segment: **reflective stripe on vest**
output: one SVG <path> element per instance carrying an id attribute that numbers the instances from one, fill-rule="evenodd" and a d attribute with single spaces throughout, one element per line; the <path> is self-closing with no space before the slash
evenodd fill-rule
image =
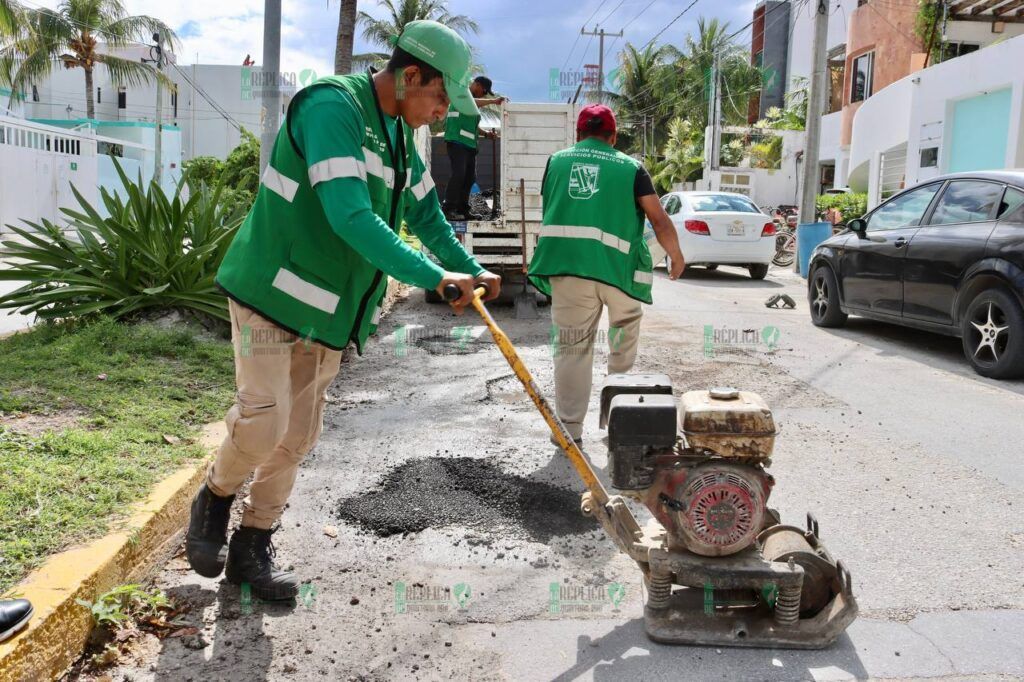
<path id="1" fill-rule="evenodd" d="M 611 248 L 615 248 L 621 252 L 628 255 L 630 251 L 630 242 L 615 235 L 601 230 L 597 227 L 560 225 L 542 225 L 540 231 L 540 238 L 553 237 L 579 239 L 589 239 L 598 241 Z"/>
<path id="2" fill-rule="evenodd" d="M 646 272 L 638 270 L 634 272 L 633 280 L 638 283 L 643 284 L 653 284 L 653 272 Z"/>
<path id="3" fill-rule="evenodd" d="M 475 141 L 475 136 L 473 132 L 466 130 L 460 130 L 460 135 L 461 135 L 470 139 L 474 139 Z"/>
<path id="4" fill-rule="evenodd" d="M 385 166 L 383 158 L 375 152 L 363 146 L 362 150 L 365 158 L 366 173 L 373 175 L 381 179 L 389 189 L 393 189 L 395 185 L 394 181 L 395 173 L 393 169 Z"/>
<path id="5" fill-rule="evenodd" d="M 431 176 L 428 172 L 424 171 L 421 181 L 409 188 L 417 201 L 422 201 L 430 191 L 435 186 Z"/>
<path id="6" fill-rule="evenodd" d="M 299 183 L 285 176 L 268 164 L 263 175 L 262 180 L 263 185 L 286 200 L 287 202 L 291 203 L 299 186 Z"/>
<path id="7" fill-rule="evenodd" d="M 288 270 L 280 268 L 272 283 L 273 287 L 308 305 L 333 315 L 340 300 L 339 296 L 318 286 L 307 282 Z"/>
<path id="8" fill-rule="evenodd" d="M 310 183 L 314 186 L 321 182 L 344 177 L 357 177 L 365 181 L 367 172 L 366 164 L 354 157 L 332 157 L 316 163 L 309 167 L 308 172 Z"/>

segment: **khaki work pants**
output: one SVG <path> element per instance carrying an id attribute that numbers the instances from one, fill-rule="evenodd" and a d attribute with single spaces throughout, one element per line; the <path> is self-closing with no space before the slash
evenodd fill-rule
<path id="1" fill-rule="evenodd" d="M 228 433 L 208 474 L 207 484 L 214 493 L 221 496 L 233 495 L 253 471 L 255 476 L 244 504 L 242 525 L 268 530 L 281 515 L 294 485 L 298 466 L 316 442 L 322 432 L 325 391 L 339 372 L 341 352 L 305 341 L 234 301 L 229 301 L 235 359 L 237 397 L 225 418 Z"/>
<path id="2" fill-rule="evenodd" d="M 602 283 L 575 277 L 550 277 L 552 293 L 553 348 L 556 403 L 557 413 L 573 438 L 581 438 L 593 381 L 593 347 L 598 326 L 604 306 L 608 308 L 609 324 L 608 342 L 609 346 L 608 373 L 624 373 L 630 371 L 636 358 L 642 312 L 641 303 L 614 287 Z"/>

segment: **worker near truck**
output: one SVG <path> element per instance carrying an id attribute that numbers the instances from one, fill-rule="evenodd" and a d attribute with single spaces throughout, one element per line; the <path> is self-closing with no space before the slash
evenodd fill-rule
<path id="1" fill-rule="evenodd" d="M 645 217 L 651 222 L 657 242 L 670 258 L 669 277 L 676 280 L 686 265 L 673 224 L 661 205 L 650 176 L 641 163 L 613 148 L 617 140 L 615 114 L 605 105 L 589 105 L 581 110 L 577 124 L 578 143 L 551 156 L 542 179 L 543 215 L 539 238 L 528 272 L 529 280 L 542 292 L 551 296 L 552 334 L 555 379 L 556 411 L 572 437 L 580 443 L 592 387 L 593 347 L 598 324 L 605 307 L 609 317 L 609 373 L 624 373 L 632 369 L 637 351 L 643 303 L 652 304 L 653 260 L 644 235 Z"/>
<path id="2" fill-rule="evenodd" d="M 299 464 L 316 442 L 322 430 L 325 391 L 338 373 L 342 350 L 352 342 L 358 353 L 376 329 L 389 277 L 442 293 L 446 285 L 458 286 L 457 310 L 471 302 L 475 285 L 486 285 L 491 299 L 500 293 L 500 277 L 484 270 L 461 246 L 441 212 L 436 190 L 415 148 L 412 129 L 443 119 L 450 105 L 472 117 L 479 112 L 470 92 L 471 49 L 456 32 L 434 21 L 414 21 L 393 41 L 394 51 L 384 71 L 322 78 L 299 92 L 290 103 L 253 206 L 217 271 L 217 284 L 228 294 L 235 357 L 237 396 L 225 419 L 228 433 L 192 505 L 185 550 L 191 567 L 202 576 L 217 577 L 224 569 L 229 583 L 248 583 L 254 595 L 265 600 L 292 599 L 298 592 L 299 578 L 273 566 L 271 536 L 291 493 Z M 238 529 L 226 540 L 233 497 L 250 475 L 254 475 Z M 441 262 L 444 269 L 410 247 L 398 236 L 403 220 Z"/>
<path id="3" fill-rule="evenodd" d="M 470 115 L 455 109 L 448 111 L 444 137 L 451 168 L 451 175 L 445 191 L 443 211 L 450 220 L 482 219 L 482 216 L 472 214 L 469 204 L 469 198 L 472 187 L 476 180 L 476 163 L 479 136 L 496 139 L 497 131 L 485 131 L 480 126 L 481 117 L 479 113 Z M 478 76 L 472 82 L 470 90 L 477 106 L 500 105 L 506 98 L 494 96 L 492 80 L 484 76 Z"/>

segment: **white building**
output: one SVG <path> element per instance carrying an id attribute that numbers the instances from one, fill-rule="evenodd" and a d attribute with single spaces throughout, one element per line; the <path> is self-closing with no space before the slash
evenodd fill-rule
<path id="1" fill-rule="evenodd" d="M 893 192 L 947 172 L 1024 167 L 1024 41 L 1023 35 L 911 74 L 881 90 L 862 104 L 853 122 L 849 182 L 852 189 L 869 193 L 869 206 L 873 206 Z"/>
<path id="2" fill-rule="evenodd" d="M 258 66 L 212 65 L 177 65 L 175 54 L 165 53 L 164 73 L 176 85 L 176 91 L 163 92 L 162 122 L 180 129 L 182 161 L 207 154 L 224 159 L 240 141 L 240 128 L 245 128 L 259 137 L 262 125 L 261 92 L 267 79 Z M 47 121 L 66 120 L 84 120 L 86 116 L 86 99 L 84 75 L 81 69 L 67 69 L 56 67 L 45 81 L 33 85 L 25 94 L 24 118 Z M 94 94 L 95 120 L 108 121 L 156 123 L 156 86 L 154 82 L 118 87 L 113 85 L 105 69 L 101 66 L 94 70 Z M 282 112 L 286 108 L 297 87 L 316 79 L 316 74 L 307 70 L 299 73 L 283 72 L 276 77 L 282 90 Z M 120 57 L 152 60 L 151 48 L 141 45 L 118 51 Z"/>
<path id="3" fill-rule="evenodd" d="M 856 130 L 867 130 L 869 126 L 856 124 L 861 109 L 895 83 L 924 68 L 927 41 L 916 33 L 919 4 L 913 0 L 830 0 L 829 29 L 826 43 L 830 83 L 828 105 L 823 116 L 819 148 L 820 164 L 820 187 L 845 187 L 852 183 L 867 187 L 864 178 L 855 176 L 851 156 Z M 805 86 L 812 73 L 811 55 L 814 17 L 817 3 L 813 0 L 766 0 L 755 7 L 752 53 L 774 69 L 785 73 L 784 83 L 768 82 L 760 94 L 774 103 L 783 98 L 773 88 L 784 86 L 787 92 Z M 987 47 L 1009 42 L 1024 33 L 1024 20 L 1017 2 L 1005 0 L 960 0 L 947 4 L 946 20 L 935 22 L 934 44 L 942 46 L 943 63 L 963 58 Z M 897 151 L 888 153 L 888 171 L 880 181 L 879 196 L 891 193 L 904 182 Z M 885 128 L 891 127 L 891 121 L 875 120 Z M 910 112 L 899 112 L 898 118 L 905 118 Z M 882 136 L 892 131 L 878 130 Z M 984 62 L 991 54 L 979 58 Z"/>

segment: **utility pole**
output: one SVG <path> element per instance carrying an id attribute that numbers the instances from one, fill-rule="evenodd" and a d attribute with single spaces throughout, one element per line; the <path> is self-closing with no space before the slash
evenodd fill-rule
<path id="1" fill-rule="evenodd" d="M 720 126 L 720 78 L 719 55 L 716 51 L 713 56 L 713 61 L 709 78 L 709 100 L 708 117 L 709 139 L 705 144 L 708 154 L 706 165 L 709 170 L 717 170 L 720 165 L 720 141 L 721 137 Z"/>
<path id="2" fill-rule="evenodd" d="M 801 224 L 808 224 L 816 222 L 816 200 L 819 184 L 819 152 L 821 121 L 826 97 L 826 77 L 827 61 L 826 46 L 828 29 L 829 9 L 829 0 L 816 0 L 816 10 L 814 18 L 812 46 L 812 76 L 809 88 L 806 122 L 806 141 L 803 159 L 803 178 L 799 217 Z M 794 271 L 799 273 L 799 258 L 794 260 Z"/>
<path id="3" fill-rule="evenodd" d="M 263 64 L 261 102 L 263 113 L 263 127 L 261 131 L 260 166 L 261 176 L 268 163 L 273 144 L 280 124 L 280 47 L 281 25 L 281 0 L 265 0 L 263 55 Z"/>
<path id="4" fill-rule="evenodd" d="M 647 155 L 647 118 L 646 114 L 642 116 L 642 159 L 646 159 Z"/>
<path id="5" fill-rule="evenodd" d="M 156 107 L 155 118 L 154 167 L 153 180 L 159 186 L 162 180 L 162 124 L 163 90 L 160 78 L 162 73 L 163 57 L 161 37 L 159 33 L 154 33 L 153 38 L 155 45 L 150 47 L 150 56 L 154 58 L 149 60 L 143 59 L 142 61 L 155 63 L 157 68 L 156 91 Z"/>
<path id="6" fill-rule="evenodd" d="M 599 30 L 595 27 L 595 31 L 587 32 L 584 27 L 581 31 L 581 35 L 594 36 L 599 36 L 599 53 L 598 94 L 597 100 L 599 104 L 603 101 L 604 63 L 604 40 L 606 36 L 613 37 L 622 37 L 623 33 L 621 30 L 617 33 L 606 33 L 604 29 Z"/>

